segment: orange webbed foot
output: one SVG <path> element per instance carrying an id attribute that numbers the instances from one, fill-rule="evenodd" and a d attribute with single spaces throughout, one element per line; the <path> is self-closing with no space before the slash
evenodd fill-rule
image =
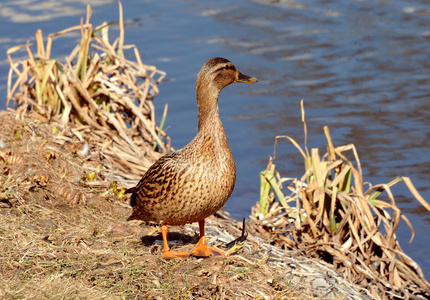
<path id="1" fill-rule="evenodd" d="M 192 253 L 193 257 L 206 258 L 212 256 L 225 256 L 225 254 L 220 250 L 214 247 L 208 246 L 206 243 L 206 237 L 204 233 L 204 228 L 205 222 L 206 221 L 203 220 L 199 221 L 200 237 L 195 249 Z"/>
<path id="2" fill-rule="evenodd" d="M 206 258 L 212 256 L 225 256 L 225 254 L 220 250 L 214 247 L 209 246 L 205 244 L 199 244 L 201 245 L 197 245 L 196 249 L 192 252 L 192 255 L 195 257 L 202 258 Z"/>
<path id="3" fill-rule="evenodd" d="M 189 257 L 190 255 L 189 253 L 185 252 L 177 252 L 169 250 L 164 252 L 163 253 L 162 258 L 165 259 L 178 259 L 183 260 Z"/>
<path id="4" fill-rule="evenodd" d="M 161 231 L 163 240 L 163 244 L 164 248 L 162 257 L 164 258 L 162 259 L 178 259 L 182 260 L 187 258 L 191 255 L 189 253 L 185 252 L 179 252 L 171 251 L 167 241 L 167 235 L 168 229 L 166 225 L 162 225 L 161 227 Z"/>

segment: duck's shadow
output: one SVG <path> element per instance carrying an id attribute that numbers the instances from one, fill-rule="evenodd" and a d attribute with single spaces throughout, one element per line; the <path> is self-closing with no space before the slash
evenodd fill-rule
<path id="1" fill-rule="evenodd" d="M 198 235 L 191 235 L 178 232 L 169 232 L 167 236 L 167 241 L 168 239 L 169 244 L 193 244 L 197 243 L 198 239 Z M 152 246 L 158 244 L 158 245 L 162 245 L 162 236 L 160 232 L 159 234 L 155 235 L 149 235 L 141 236 L 141 241 L 144 246 Z"/>

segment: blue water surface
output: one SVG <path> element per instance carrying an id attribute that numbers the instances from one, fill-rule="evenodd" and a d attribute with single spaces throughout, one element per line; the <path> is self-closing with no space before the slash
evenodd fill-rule
<path id="1" fill-rule="evenodd" d="M 220 113 L 237 166 L 237 183 L 234 193 L 225 208 L 237 219 L 250 215 L 250 208 L 259 199 L 259 172 L 266 167 L 269 156 L 273 155 L 274 136 L 287 134 L 303 144 L 303 132 L 299 102 L 304 99 L 308 132 L 308 148 L 317 147 L 324 153 L 326 143 L 322 126 L 329 125 L 334 145 L 355 144 L 361 160 L 365 180 L 374 184 L 387 182 L 398 175 L 409 176 L 423 197 L 430 202 L 430 83 L 429 75 L 430 3 L 418 0 L 378 1 L 259 1 L 241 0 L 233 1 L 148 1 L 128 0 L 123 2 L 127 44 L 136 44 L 144 62 L 167 72 L 166 80 L 160 86 L 160 94 L 155 98 L 156 114 L 160 117 L 166 103 L 170 105 L 166 125 L 174 147 L 178 150 L 193 138 L 197 130 L 197 113 L 195 101 L 195 80 L 200 67 L 208 59 L 217 55 L 230 59 L 243 73 L 258 77 L 258 84 L 235 84 L 223 89 L 220 99 Z M 45 35 L 78 24 L 86 9 L 86 3 L 77 0 L 61 1 L 28 0 L 24 1 L 1 1 L 0 9 L 0 108 L 4 109 L 6 104 L 6 81 L 9 68 L 5 53 L 8 48 L 34 39 L 34 32 L 40 28 Z M 404 184 L 400 183 L 393 190 L 396 200 L 414 227 L 417 238 L 409 244 L 410 230 L 402 223 L 397 233 L 403 249 L 420 264 L 427 278 L 430 278 L 429 238 L 430 220 L 429 213 L 414 200 Z M 303 159 L 293 145 L 280 141 L 275 162 L 283 177 L 301 177 L 303 170 Z M 92 24 L 118 20 L 118 6 L 116 1 L 88 1 L 92 7 Z M 53 55 L 59 57 L 67 56 L 79 39 L 77 35 L 54 40 Z M 111 34 L 114 38 L 115 25 Z"/>

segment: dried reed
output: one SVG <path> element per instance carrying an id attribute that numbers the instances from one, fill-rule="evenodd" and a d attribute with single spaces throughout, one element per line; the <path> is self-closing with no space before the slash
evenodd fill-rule
<path id="1" fill-rule="evenodd" d="M 402 251 L 395 233 L 401 218 L 411 229 L 413 238 L 414 232 L 410 222 L 397 206 L 390 187 L 402 180 L 416 199 L 430 211 L 430 206 L 419 194 L 408 177 L 398 177 L 386 184 L 373 185 L 364 182 L 359 158 L 354 144 L 334 148 L 328 127 L 324 128 L 328 144 L 326 153 L 321 159 L 317 147 L 309 151 L 306 145 L 307 131 L 302 100 L 302 118 L 305 134 L 305 145 L 303 150 L 290 136 L 276 136 L 274 155 L 270 160 L 266 170 L 261 173 L 261 199 L 253 209 L 252 224 L 263 228 L 272 235 L 276 245 L 289 249 L 298 249 L 309 255 L 322 258 L 331 263 L 349 281 L 359 284 L 372 292 L 376 299 L 409 298 L 419 295 L 425 297 L 430 295 L 430 287 L 417 263 Z M 276 141 L 285 137 L 298 148 L 304 158 L 306 170 L 302 178 L 281 178 L 273 163 L 276 152 Z M 355 160 L 355 165 L 345 155 L 345 151 L 351 151 Z M 291 194 L 287 196 L 282 184 L 287 183 Z M 385 191 L 390 201 L 381 200 L 380 196 Z M 275 195 L 279 201 L 275 201 Z"/>
<path id="2" fill-rule="evenodd" d="M 86 22 L 82 18 L 80 24 L 49 35 L 45 46 L 41 30 L 36 31 L 36 51 L 31 50 L 31 43 L 10 48 L 7 53 L 10 64 L 7 89 L 8 93 L 7 107 L 11 100 L 15 101 L 15 111 L 19 117 L 30 111 L 33 116 L 59 124 L 58 137 L 75 143 L 77 139 L 88 148 L 89 152 L 85 154 L 99 156 L 111 177 L 138 180 L 151 163 L 165 153 L 170 152 L 170 142 L 165 133 L 156 125 L 152 100 L 159 93 L 158 84 L 166 74 L 153 66 L 143 65 L 138 50 L 135 45 L 124 45 L 124 26 L 121 3 L 119 1 L 119 37 L 111 44 L 108 38 L 109 23 L 94 28 L 90 22 L 91 8 L 87 7 Z M 54 38 L 73 31 L 80 31 L 81 39 L 63 64 L 50 56 Z M 12 59 L 12 54 L 22 49 L 26 50 L 28 58 L 17 62 Z M 129 50 L 134 54 L 136 62 L 126 59 L 124 53 Z M 73 137 L 73 141 L 66 134 L 71 132 Z"/>

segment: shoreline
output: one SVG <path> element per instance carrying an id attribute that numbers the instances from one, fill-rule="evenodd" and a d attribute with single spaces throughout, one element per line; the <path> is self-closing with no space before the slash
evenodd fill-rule
<path id="1" fill-rule="evenodd" d="M 44 123 L 26 118 L 22 121 L 17 119 L 12 113 L 2 111 L 0 125 L 1 130 L 0 137 L 3 146 L 0 150 L 1 159 L 4 163 L 2 176 L 0 213 L 5 223 L 0 224 L 4 232 L 2 258 L 0 255 L 0 267 L 4 279 L 9 288 L 3 286 L 1 290 L 9 292 L 1 296 L 19 295 L 19 285 L 14 280 L 22 280 L 16 275 L 42 271 L 53 277 L 58 271 L 39 266 L 39 261 L 45 261 L 41 253 L 46 251 L 46 259 L 52 259 L 52 248 L 59 248 L 53 253 L 61 253 L 71 247 L 75 248 L 85 256 L 86 251 L 91 252 L 92 244 L 104 243 L 103 239 L 112 235 L 116 243 L 132 244 L 136 259 L 144 254 L 148 264 L 169 266 L 173 262 L 161 260 L 160 247 L 156 246 L 159 231 L 148 226 L 142 226 L 140 221 L 126 222 L 127 215 L 131 210 L 124 196 L 120 194 L 121 182 L 114 189 L 112 181 L 101 180 L 98 165 L 88 159 L 82 159 L 72 145 L 52 135 L 52 124 Z M 340 297 L 351 299 L 372 299 L 372 296 L 360 296 L 365 292 L 362 288 L 347 283 L 328 265 L 316 259 L 296 256 L 294 252 L 282 250 L 271 245 L 261 238 L 252 227 L 247 227 L 247 238 L 237 245 L 236 252 L 224 258 L 213 258 L 204 260 L 192 258 L 180 263 L 186 265 L 201 263 L 219 264 L 224 265 L 230 261 L 240 261 L 244 268 L 265 268 L 265 272 L 276 274 L 283 284 L 287 284 L 291 296 L 295 293 L 302 295 L 304 299 L 336 299 Z M 207 233 L 210 244 L 225 244 L 241 236 L 242 224 L 231 217 L 226 213 L 221 212 L 207 219 Z M 189 242 L 198 231 L 198 224 L 189 224 L 182 227 L 172 228 L 172 234 L 183 240 L 181 248 L 189 248 L 194 245 Z M 261 278 L 260 289 L 272 297 L 278 293 L 284 293 L 285 289 L 268 288 L 276 279 Z M 14 256 L 23 257 L 28 256 L 27 266 L 18 260 L 16 264 L 5 263 Z M 27 235 L 32 236 L 29 246 L 11 247 L 15 244 L 20 244 L 20 239 L 27 240 Z M 107 213 L 110 225 L 87 225 L 94 222 L 104 221 Z M 144 237 L 152 241 L 147 245 L 143 244 Z M 230 284 L 244 279 L 238 276 Z M 88 219 L 87 224 L 74 219 Z M 78 222 L 67 229 L 65 224 Z M 32 251 L 38 251 L 40 255 L 30 255 Z M 219 280 L 226 274 L 222 273 L 217 274 Z M 74 235 L 69 233 L 81 227 Z M 207 276 L 202 276 L 201 281 L 207 280 Z M 93 251 L 101 251 L 108 243 L 101 248 Z M 31 244 L 36 244 L 36 249 L 31 248 Z M 103 260 L 94 264 L 104 264 Z"/>

